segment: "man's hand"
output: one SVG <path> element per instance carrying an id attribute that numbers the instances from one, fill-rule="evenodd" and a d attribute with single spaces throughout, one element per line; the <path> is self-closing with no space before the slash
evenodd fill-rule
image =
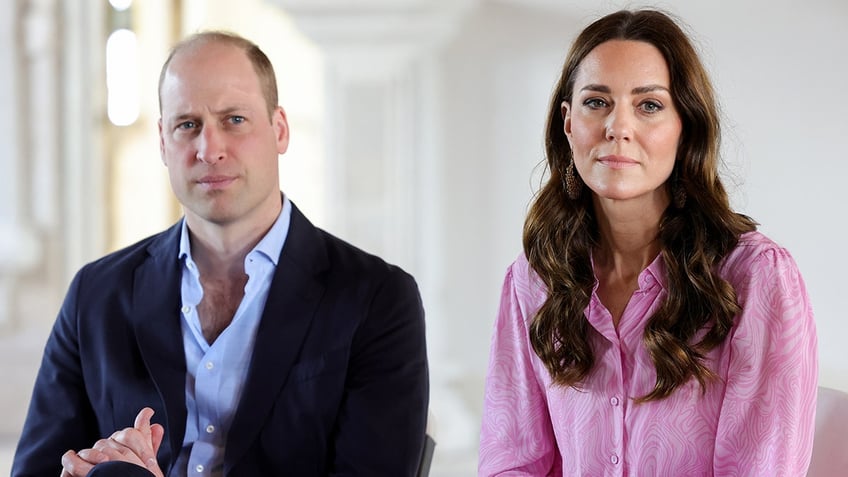
<path id="1" fill-rule="evenodd" d="M 163 439 L 165 429 L 159 424 L 151 424 L 150 420 L 154 413 L 151 408 L 145 407 L 138 413 L 133 427 L 117 431 L 108 438 L 99 440 L 91 448 L 81 450 L 77 452 L 70 450 L 62 456 L 63 469 L 61 477 L 85 477 L 96 464 L 108 461 L 122 461 L 135 464 L 145 468 L 151 472 L 157 477 L 164 477 L 156 459 L 156 455 Z"/>

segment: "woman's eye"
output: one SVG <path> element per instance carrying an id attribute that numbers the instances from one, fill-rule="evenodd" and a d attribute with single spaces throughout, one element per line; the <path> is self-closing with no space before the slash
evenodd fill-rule
<path id="1" fill-rule="evenodd" d="M 642 110 L 648 113 L 654 113 L 659 111 L 663 109 L 663 107 L 661 104 L 654 101 L 644 101 L 640 106 Z"/>
<path id="2" fill-rule="evenodd" d="M 604 100 L 597 98 L 592 98 L 587 100 L 583 102 L 583 104 L 588 107 L 594 109 L 599 109 L 604 107 L 608 105 L 607 104 Z"/>

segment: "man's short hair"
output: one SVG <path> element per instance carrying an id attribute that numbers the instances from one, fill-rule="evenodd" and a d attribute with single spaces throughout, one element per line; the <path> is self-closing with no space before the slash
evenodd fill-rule
<path id="1" fill-rule="evenodd" d="M 170 64 L 176 55 L 181 52 L 208 43 L 219 43 L 234 46 L 244 51 L 253 66 L 259 80 L 263 95 L 265 99 L 268 111 L 270 117 L 274 110 L 278 105 L 278 94 L 275 74 L 272 64 L 264 52 L 254 43 L 234 33 L 223 31 L 204 31 L 189 36 L 177 43 L 171 50 L 168 57 L 162 67 L 160 74 L 158 86 L 159 106 L 160 114 L 162 110 L 162 87 L 164 79 Z"/>

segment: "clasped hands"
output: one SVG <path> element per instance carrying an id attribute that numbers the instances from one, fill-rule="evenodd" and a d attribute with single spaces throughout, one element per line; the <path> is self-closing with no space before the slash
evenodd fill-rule
<path id="1" fill-rule="evenodd" d="M 107 438 L 98 440 L 91 448 L 81 450 L 77 452 L 70 450 L 63 455 L 61 459 L 63 469 L 60 477 L 85 477 L 96 464 L 109 461 L 122 461 L 132 463 L 145 468 L 157 477 L 163 477 L 163 473 L 158 464 L 156 456 L 164 435 L 164 427 L 159 424 L 150 424 L 154 412 L 151 408 L 145 407 L 137 415 L 133 426 L 115 432 Z"/>

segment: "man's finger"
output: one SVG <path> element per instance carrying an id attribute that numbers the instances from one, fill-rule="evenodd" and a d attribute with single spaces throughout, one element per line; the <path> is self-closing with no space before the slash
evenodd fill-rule
<path id="1" fill-rule="evenodd" d="M 151 424 L 151 434 L 152 446 L 154 455 L 158 455 L 158 451 L 163 440 L 165 431 L 163 426 L 159 424 Z"/>
<path id="2" fill-rule="evenodd" d="M 137 429 L 143 433 L 146 437 L 150 438 L 151 434 L 151 428 L 150 430 L 151 421 L 154 411 L 150 407 L 146 407 L 141 409 L 135 419 L 134 425 L 133 427 Z"/>
<path id="3" fill-rule="evenodd" d="M 144 407 L 138 414 L 135 419 L 134 428 L 139 430 L 147 441 L 146 446 L 139 456 L 144 464 L 149 469 L 158 468 L 158 462 L 156 459 L 156 455 L 160 443 L 163 437 L 157 436 L 154 440 L 154 432 L 151 425 L 151 421 L 154 411 L 149 407 Z M 156 425 L 161 429 L 162 425 Z M 156 439 L 160 442 L 155 442 Z"/>
<path id="4" fill-rule="evenodd" d="M 110 457 L 105 453 L 95 449 L 84 449 L 77 452 L 77 456 L 87 462 L 94 465 L 111 460 Z"/>
<path id="5" fill-rule="evenodd" d="M 94 467 L 91 463 L 87 462 L 78 456 L 76 452 L 71 449 L 61 456 L 61 462 L 63 469 L 61 476 L 64 477 L 83 477 Z"/>

